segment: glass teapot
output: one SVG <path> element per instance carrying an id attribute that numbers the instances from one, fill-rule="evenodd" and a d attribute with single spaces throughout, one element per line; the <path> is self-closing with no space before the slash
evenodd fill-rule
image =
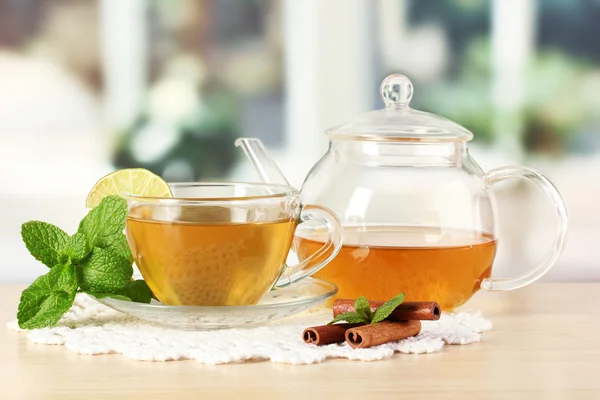
<path id="1" fill-rule="evenodd" d="M 467 143 L 474 135 L 463 127 L 442 117 L 410 108 L 413 86 L 407 77 L 395 73 L 383 81 L 380 92 L 386 109 L 363 113 L 350 122 L 328 129 L 329 150 L 310 171 L 301 188 L 301 204 L 325 206 L 335 212 L 343 223 L 343 246 L 339 254 L 314 276 L 336 283 L 339 288 L 338 297 L 353 298 L 363 295 L 370 299 L 386 300 L 404 291 L 407 301 L 437 301 L 444 310 L 452 309 L 464 303 L 478 290 L 508 290 L 522 287 L 540 278 L 555 264 L 564 245 L 567 229 L 567 214 L 565 204 L 558 191 L 550 180 L 535 170 L 518 166 L 506 166 L 485 173 L 469 154 Z M 524 178 L 532 180 L 551 198 L 558 216 L 558 230 L 552 251 L 542 264 L 510 279 L 498 279 L 490 277 L 498 243 L 496 209 L 492 185 L 510 178 Z M 306 258 L 327 241 L 327 231 L 319 226 L 306 223 L 298 227 L 295 249 L 300 259 Z M 264 181 L 282 183 L 287 182 L 261 147 L 241 139 L 241 143 Z"/>

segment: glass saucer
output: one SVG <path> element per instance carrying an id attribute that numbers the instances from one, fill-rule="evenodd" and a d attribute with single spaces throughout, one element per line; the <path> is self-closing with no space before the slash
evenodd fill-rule
<path id="1" fill-rule="evenodd" d="M 117 311 L 154 323 L 169 327 L 188 329 L 214 329 L 238 327 L 246 327 L 263 324 L 299 313 L 326 301 L 336 294 L 338 290 L 337 286 L 332 283 L 315 278 L 306 278 L 301 281 L 285 288 L 268 292 L 257 305 L 245 306 L 168 306 L 154 300 L 149 304 L 138 303 L 108 298 L 95 299 L 99 302 Z"/>

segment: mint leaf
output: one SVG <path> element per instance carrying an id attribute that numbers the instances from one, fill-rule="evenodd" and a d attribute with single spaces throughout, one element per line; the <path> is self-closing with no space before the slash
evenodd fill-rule
<path id="1" fill-rule="evenodd" d="M 125 287 L 130 281 L 133 271 L 131 263 L 125 258 L 121 256 L 111 249 L 95 247 L 92 251 L 89 257 L 82 261 L 79 268 L 77 268 L 77 276 L 80 288 L 85 292 L 107 293 L 114 292 Z"/>
<path id="2" fill-rule="evenodd" d="M 112 293 L 104 293 L 88 292 L 84 292 L 98 299 L 105 298 L 113 298 L 119 300 L 127 301 L 131 301 L 131 300 L 128 296 Z"/>
<path id="3" fill-rule="evenodd" d="M 365 308 L 357 310 L 356 309 L 355 313 L 360 316 L 365 323 L 370 323 L 370 322 L 372 319 L 373 315 L 370 309 L 363 309 Z"/>
<path id="4" fill-rule="evenodd" d="M 78 262 L 85 258 L 90 252 L 85 236 L 81 233 L 75 233 L 75 234 L 67 238 L 63 251 L 64 254 L 69 257 L 72 262 Z"/>
<path id="5" fill-rule="evenodd" d="M 134 282 L 130 282 L 122 293 L 130 299 L 135 302 L 144 303 L 150 303 L 153 294 L 152 292 L 144 280 L 135 280 Z"/>
<path id="6" fill-rule="evenodd" d="M 30 221 L 22 224 L 21 235 L 30 254 L 47 266 L 51 268 L 61 262 L 61 254 L 68 238 L 67 234 L 59 228 L 51 224 L 39 221 Z"/>
<path id="7" fill-rule="evenodd" d="M 150 303 L 152 297 L 152 293 L 145 281 L 141 280 L 135 280 L 137 281 L 130 282 L 125 288 L 121 289 L 116 293 L 101 293 L 88 291 L 84 292 L 99 299 L 107 297 L 125 301 L 132 301 L 142 303 Z"/>
<path id="8" fill-rule="evenodd" d="M 112 240 L 112 241 L 108 247 L 115 251 L 119 255 L 129 260 L 130 263 L 133 263 L 133 257 L 128 244 L 127 239 L 125 234 L 119 232 Z"/>
<path id="9" fill-rule="evenodd" d="M 354 304 L 355 312 L 359 315 L 368 323 L 372 320 L 373 316 L 369 303 L 365 296 L 361 296 L 355 300 L 355 306 Z"/>
<path id="10" fill-rule="evenodd" d="M 133 258 L 123 231 L 125 227 L 127 212 L 127 202 L 119 196 L 107 196 L 81 221 L 77 233 L 70 237 L 56 226 L 35 220 L 22 225 L 22 237 L 28 249 L 35 258 L 52 268 L 49 273 L 36 279 L 33 284 L 22 293 L 18 314 L 19 325 L 25 329 L 37 328 L 54 325 L 71 306 L 78 288 L 98 298 L 111 297 L 129 301 L 149 302 L 153 294 L 143 280 L 131 282 Z"/>
<path id="11" fill-rule="evenodd" d="M 57 323 L 62 316 L 72 305 L 75 298 L 77 287 L 75 268 L 71 263 L 67 263 L 54 266 L 48 273 L 39 277 L 26 289 L 22 293 L 18 309 L 17 316 L 19 327 L 23 329 L 33 329 L 51 326 Z"/>
<path id="12" fill-rule="evenodd" d="M 372 325 L 374 323 L 380 322 L 386 319 L 393 311 L 395 309 L 404 301 L 405 295 L 403 292 L 393 298 L 387 301 L 381 306 L 377 308 L 371 321 Z"/>
<path id="13" fill-rule="evenodd" d="M 364 296 L 360 296 L 355 300 L 355 304 L 354 306 L 355 310 L 364 309 L 370 309 L 370 306 L 368 301 L 366 297 Z"/>
<path id="14" fill-rule="evenodd" d="M 370 321 L 365 321 L 361 316 L 354 312 L 347 312 L 337 315 L 330 323 L 329 321 L 328 325 L 331 325 L 337 322 L 344 321 L 351 323 L 367 323 Z"/>
<path id="15" fill-rule="evenodd" d="M 122 198 L 116 195 L 111 195 L 103 198 L 100 204 L 90 211 L 80 223 L 78 231 L 84 234 L 90 246 L 103 248 L 110 246 L 115 239 L 117 234 L 122 234 L 125 227 L 127 212 L 127 202 Z"/>

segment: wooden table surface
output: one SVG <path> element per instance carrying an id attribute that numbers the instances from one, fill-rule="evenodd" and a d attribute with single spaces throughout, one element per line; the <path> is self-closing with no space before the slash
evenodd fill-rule
<path id="1" fill-rule="evenodd" d="M 296 366 L 263 362 L 209 366 L 192 361 L 158 362 L 141 362 L 114 355 L 87 356 L 74 353 L 61 346 L 36 345 L 28 341 L 23 334 L 5 329 L 5 322 L 14 319 L 16 306 L 22 286 L 0 286 L 0 324 L 0 399 L 152 399 L 159 398 L 180 400 L 205 398 L 284 399 L 354 398 L 373 399 L 385 398 L 482 399 L 600 399 L 600 284 L 566 284 L 537 284 L 517 291 L 502 293 L 479 293 L 466 307 L 480 309 L 494 322 L 494 329 L 485 334 L 480 343 L 463 346 L 446 346 L 441 352 L 425 355 L 397 355 L 389 360 L 370 362 L 334 360 L 314 365 Z"/>

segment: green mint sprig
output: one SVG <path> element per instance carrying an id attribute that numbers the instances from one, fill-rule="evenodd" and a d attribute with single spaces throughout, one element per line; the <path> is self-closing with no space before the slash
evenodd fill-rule
<path id="1" fill-rule="evenodd" d="M 136 302 L 149 303 L 153 294 L 143 280 L 132 281 L 133 267 L 133 259 L 123 232 L 126 223 L 127 207 L 126 201 L 118 196 L 107 196 L 82 220 L 76 233 L 71 236 L 52 224 L 38 221 L 27 222 L 22 225 L 21 236 L 30 254 L 50 268 L 48 273 L 39 277 L 22 293 L 17 315 L 19 326 L 23 329 L 41 328 L 55 325 L 65 312 L 69 310 L 73 303 L 77 292 L 88 293 L 98 298 L 109 297 Z"/>
<path id="2" fill-rule="evenodd" d="M 355 300 L 354 312 L 347 312 L 337 315 L 328 325 L 343 321 L 350 323 L 357 323 L 372 324 L 380 322 L 384 320 L 404 301 L 405 293 L 401 293 L 383 304 L 372 313 L 368 300 L 363 295 Z"/>

